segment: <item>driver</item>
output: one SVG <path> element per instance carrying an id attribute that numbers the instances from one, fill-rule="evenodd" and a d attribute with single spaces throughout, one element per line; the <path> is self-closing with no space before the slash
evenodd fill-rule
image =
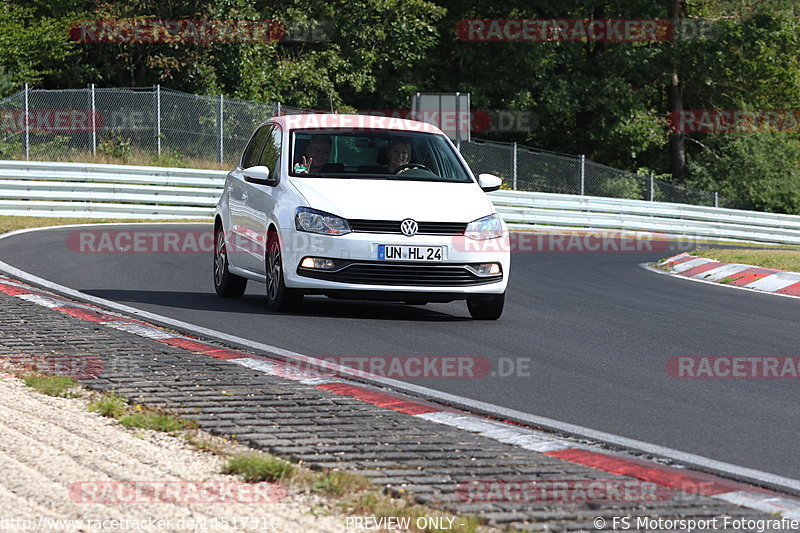
<path id="1" fill-rule="evenodd" d="M 393 139 L 388 145 L 386 154 L 388 162 L 388 168 L 390 173 L 394 173 L 399 168 L 409 163 L 411 155 L 411 146 L 409 141 L 405 139 Z"/>

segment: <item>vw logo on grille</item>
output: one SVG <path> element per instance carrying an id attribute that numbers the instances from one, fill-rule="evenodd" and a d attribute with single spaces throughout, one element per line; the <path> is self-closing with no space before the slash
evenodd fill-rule
<path id="1" fill-rule="evenodd" d="M 418 223 L 411 219 L 406 219 L 401 222 L 400 228 L 402 233 L 407 236 L 412 236 L 418 233 Z"/>

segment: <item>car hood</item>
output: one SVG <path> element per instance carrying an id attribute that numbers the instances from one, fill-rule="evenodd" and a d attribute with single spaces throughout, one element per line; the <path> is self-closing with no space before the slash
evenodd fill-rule
<path id="1" fill-rule="evenodd" d="M 410 218 L 420 221 L 441 222 L 469 222 L 493 213 L 494 208 L 486 194 L 474 183 L 431 182 L 369 179 L 303 178 L 290 178 L 291 182 L 307 201 L 309 207 L 350 219 L 399 220 Z"/>

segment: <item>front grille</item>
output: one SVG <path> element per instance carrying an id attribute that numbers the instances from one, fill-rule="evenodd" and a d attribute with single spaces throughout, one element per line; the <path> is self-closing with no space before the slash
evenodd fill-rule
<path id="1" fill-rule="evenodd" d="M 488 284 L 502 280 L 502 274 L 487 276 L 480 276 L 476 274 L 465 264 L 454 264 L 390 263 L 366 261 L 360 262 L 351 261 L 344 263 L 340 260 L 336 262 L 344 265 L 333 271 L 325 271 L 310 269 L 298 268 L 299 275 L 316 279 L 353 284 L 382 285 L 400 285 L 434 287 L 439 286 L 467 286 Z"/>
<path id="2" fill-rule="evenodd" d="M 396 234 L 401 234 L 400 225 L 401 221 L 370 220 L 357 219 L 348 221 L 353 232 Z M 418 230 L 417 234 L 424 235 L 463 235 L 468 223 L 439 222 L 418 222 Z"/>

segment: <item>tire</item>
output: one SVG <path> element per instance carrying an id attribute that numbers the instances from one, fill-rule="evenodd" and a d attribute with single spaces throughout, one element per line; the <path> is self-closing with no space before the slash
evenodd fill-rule
<path id="1" fill-rule="evenodd" d="M 227 297 L 234 298 L 241 297 L 245 292 L 247 284 L 247 279 L 230 273 L 228 266 L 227 251 L 224 233 L 221 226 L 215 226 L 214 235 L 214 267 L 213 271 L 214 287 L 217 295 L 221 297 Z"/>
<path id="2" fill-rule="evenodd" d="M 505 297 L 505 291 L 504 293 L 495 295 L 490 295 L 479 297 L 467 298 L 467 304 L 468 310 L 471 316 L 477 320 L 497 320 L 503 313 Z"/>
<path id="3" fill-rule="evenodd" d="M 295 310 L 301 306 L 303 295 L 299 291 L 287 288 L 284 282 L 283 266 L 280 242 L 276 231 L 270 231 L 267 244 L 267 252 L 265 260 L 266 266 L 266 288 L 268 304 L 269 308 L 275 311 Z"/>

